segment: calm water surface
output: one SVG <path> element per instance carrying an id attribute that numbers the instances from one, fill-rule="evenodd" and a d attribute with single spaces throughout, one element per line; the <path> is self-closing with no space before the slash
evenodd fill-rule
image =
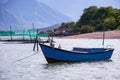
<path id="1" fill-rule="evenodd" d="M 0 80 L 120 80 L 120 40 L 118 39 L 107 39 L 105 42 L 105 46 L 114 48 L 115 50 L 113 54 L 111 59 L 106 61 L 92 62 L 71 63 L 65 63 L 47 64 L 47 63 L 40 49 L 39 52 L 35 51 L 37 52 L 32 51 L 33 45 L 34 44 L 26 44 L 12 43 L 0 42 Z M 56 43 L 56 48 L 60 44 L 63 49 L 72 50 L 73 45 L 74 46 L 79 47 L 102 47 L 102 40 L 100 39 L 55 39 Z"/>

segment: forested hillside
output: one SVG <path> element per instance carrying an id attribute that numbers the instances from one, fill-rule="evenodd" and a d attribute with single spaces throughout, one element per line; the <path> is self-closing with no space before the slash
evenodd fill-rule
<path id="1" fill-rule="evenodd" d="M 120 29 L 120 9 L 112 8 L 111 6 L 107 7 L 101 7 L 99 8 L 95 6 L 91 6 L 88 8 L 84 9 L 83 13 L 79 20 L 76 22 L 72 22 L 64 23 L 57 29 L 54 30 L 58 32 L 62 32 L 65 31 L 63 32 L 76 33 L 86 33 L 90 32 L 101 31 L 105 30 L 106 31 L 119 29 L 118 30 Z"/>

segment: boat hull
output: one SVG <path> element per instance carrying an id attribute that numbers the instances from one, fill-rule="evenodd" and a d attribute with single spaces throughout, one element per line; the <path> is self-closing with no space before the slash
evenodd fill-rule
<path id="1" fill-rule="evenodd" d="M 40 44 L 41 49 L 48 63 L 61 62 L 77 62 L 92 61 L 97 61 L 110 59 L 112 55 L 114 49 L 105 49 L 105 51 L 99 52 L 89 52 L 87 53 L 83 52 L 69 51 L 65 50 L 52 47 L 42 44 Z"/>

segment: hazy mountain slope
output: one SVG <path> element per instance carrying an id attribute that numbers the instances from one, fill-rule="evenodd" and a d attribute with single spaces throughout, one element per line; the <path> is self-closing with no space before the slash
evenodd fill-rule
<path id="1" fill-rule="evenodd" d="M 8 29 L 10 24 L 12 24 L 13 28 L 18 29 L 28 28 L 32 28 L 32 23 L 35 23 L 35 27 L 38 28 L 49 26 L 54 24 L 59 23 L 66 21 L 70 21 L 71 19 L 68 17 L 60 13 L 53 9 L 52 9 L 46 5 L 37 1 L 38 0 L 8 0 L 7 2 L 1 5 L 0 6 L 0 29 Z"/>

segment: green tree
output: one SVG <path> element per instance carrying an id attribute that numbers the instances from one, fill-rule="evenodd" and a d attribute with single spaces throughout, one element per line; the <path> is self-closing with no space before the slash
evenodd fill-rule
<path id="1" fill-rule="evenodd" d="M 98 8 L 95 6 L 91 6 L 88 8 L 84 9 L 84 12 L 80 19 L 76 22 L 77 25 L 75 26 L 81 28 L 81 26 L 87 25 L 94 26 L 96 31 L 107 30 L 113 30 L 117 28 L 118 25 L 119 27 L 120 23 L 120 16 L 119 18 L 120 14 L 120 10 L 119 9 L 115 9 L 110 6 L 108 7 L 102 7 Z"/>
<path id="2" fill-rule="evenodd" d="M 80 19 L 76 22 L 78 28 L 79 27 L 86 25 L 91 25 L 91 27 L 94 23 L 95 25 L 94 17 L 97 11 L 97 7 L 95 6 L 90 6 L 89 8 L 85 8 L 84 11 L 84 12 Z"/>
<path id="3" fill-rule="evenodd" d="M 104 20 L 104 24 L 107 28 L 107 30 L 113 30 L 117 28 L 116 25 L 116 19 L 113 17 L 109 17 Z"/>
<path id="4" fill-rule="evenodd" d="M 83 26 L 82 26 L 80 30 L 81 33 L 87 33 L 94 32 L 95 28 L 94 30 L 94 27 L 87 25 Z"/>
<path id="5" fill-rule="evenodd" d="M 106 7 L 102 7 L 98 8 L 95 6 L 91 6 L 89 7 L 84 9 L 82 16 L 80 17 L 78 21 L 74 22 L 72 22 L 62 23 L 62 24 L 59 29 L 56 29 L 57 32 L 57 30 L 61 31 L 65 30 L 65 31 L 77 33 L 78 32 L 84 33 L 96 31 L 111 30 L 120 29 L 120 9 L 114 8 L 113 8 L 110 6 Z"/>

